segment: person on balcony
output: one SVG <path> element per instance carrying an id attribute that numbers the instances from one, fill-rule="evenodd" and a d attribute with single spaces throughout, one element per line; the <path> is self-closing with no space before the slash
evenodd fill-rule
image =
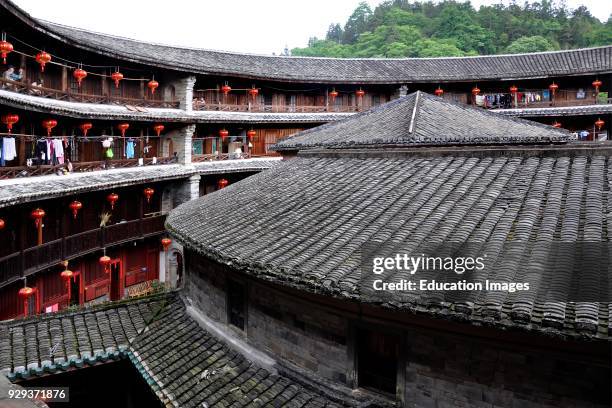
<path id="1" fill-rule="evenodd" d="M 6 80 L 10 81 L 12 80 L 11 77 L 14 73 L 14 67 L 11 65 L 9 65 L 2 75 L 3 79 Z M 8 83 L 4 83 L 2 87 L 5 89 L 11 89 L 12 87 L 12 85 Z"/>
<path id="2" fill-rule="evenodd" d="M 16 73 L 14 69 L 13 68 L 13 72 L 9 75 L 11 80 L 17 82 L 21 81 L 23 77 L 23 68 L 20 68 Z"/>

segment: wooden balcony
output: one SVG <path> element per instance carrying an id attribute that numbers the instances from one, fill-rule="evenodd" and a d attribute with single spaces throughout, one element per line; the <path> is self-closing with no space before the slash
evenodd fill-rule
<path id="1" fill-rule="evenodd" d="M 51 175 L 56 174 L 66 168 L 65 164 L 60 165 L 48 165 L 24 166 L 0 167 L 0 180 L 5 179 L 10 179 L 20 177 L 27 177 L 47 175 Z M 86 172 L 105 169 L 105 161 L 94 161 L 90 162 L 73 162 L 73 173 Z M 119 168 L 140 167 L 138 159 L 119 159 L 110 161 L 110 168 Z M 147 158 L 143 159 L 143 165 L 156 165 L 176 163 L 176 157 L 167 157 L 163 158 L 156 158 L 155 164 L 152 158 Z"/>
<path id="2" fill-rule="evenodd" d="M 240 104 L 204 103 L 194 98 L 193 105 L 193 109 L 203 111 L 245 112 L 262 113 L 354 113 L 370 109 L 376 105 L 340 105 L 318 106 L 292 105 L 274 105 L 252 104 L 250 103 L 246 105 Z"/>
<path id="3" fill-rule="evenodd" d="M 99 250 L 103 248 L 163 233 L 165 230 L 164 225 L 166 214 L 157 214 L 145 218 L 122 222 L 105 227 L 74 234 L 11 254 L 0 259 L 0 288 L 20 278 L 34 273 L 42 269 L 58 265 L 60 261 L 73 259 Z"/>
<path id="4" fill-rule="evenodd" d="M 179 108 L 179 101 L 168 101 L 142 98 L 142 99 L 105 95 L 98 95 L 77 93 L 32 85 L 22 82 L 8 80 L 4 78 L 0 78 L 0 86 L 3 90 L 7 90 L 23 94 L 71 102 L 93 103 L 100 104 L 110 104 L 140 107 L 167 108 Z"/>

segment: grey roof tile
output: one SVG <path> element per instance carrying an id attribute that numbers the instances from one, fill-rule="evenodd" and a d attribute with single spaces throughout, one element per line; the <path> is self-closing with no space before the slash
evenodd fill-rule
<path id="1" fill-rule="evenodd" d="M 558 149 L 529 154 L 530 147 L 521 147 L 522 151 L 514 155 L 504 149 L 492 150 L 488 147 L 478 154 L 466 151 L 445 155 L 406 152 L 370 151 L 359 155 L 318 152 L 303 155 L 213 194 L 181 205 L 170 213 L 165 226 L 179 241 L 208 257 L 262 279 L 308 291 L 344 299 L 362 300 L 359 289 L 361 250 L 366 243 L 388 241 L 416 248 L 420 242 L 479 242 L 484 245 L 494 268 L 481 277 L 505 282 L 528 281 L 536 290 L 511 294 L 504 292 L 489 292 L 485 295 L 440 293 L 399 304 L 380 304 L 386 307 L 398 307 L 445 318 L 467 319 L 473 323 L 541 331 L 551 335 L 608 338 L 609 314 L 608 304 L 585 303 L 576 308 L 569 302 L 551 302 L 537 296 L 552 288 L 567 293 L 569 285 L 588 291 L 604 277 L 591 267 L 589 278 L 578 280 L 575 269 L 558 267 L 559 272 L 550 282 L 541 271 L 540 255 L 551 247 L 542 245 L 552 242 L 607 242 L 608 175 L 612 166 L 609 153 L 595 149 L 587 152 Z M 244 220 L 238 225 L 227 220 L 239 210 Z M 548 319 L 561 319 L 562 325 L 554 327 L 542 320 L 543 314 Z M 516 254 L 532 254 L 519 264 Z M 212 210 L 220 206 L 227 210 L 222 213 Z"/>
<path id="2" fill-rule="evenodd" d="M 416 92 L 409 95 L 346 119 L 303 131 L 283 139 L 274 146 L 276 150 L 291 150 L 311 148 L 343 148 L 405 146 L 511 144 L 566 142 L 569 138 L 568 132 L 530 121 L 497 115 L 486 110 L 452 102 L 421 92 Z"/>

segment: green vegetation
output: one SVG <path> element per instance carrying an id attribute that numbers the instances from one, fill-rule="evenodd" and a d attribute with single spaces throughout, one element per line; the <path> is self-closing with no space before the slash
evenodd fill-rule
<path id="1" fill-rule="evenodd" d="M 294 48 L 291 55 L 306 56 L 350 57 L 431 57 L 533 52 L 587 47 L 612 44 L 612 16 L 604 23 L 592 16 L 587 8 L 583 6 L 571 11 L 564 5 L 558 5 L 548 0 L 534 3 L 482 6 L 476 11 L 469 2 L 461 3 L 446 0 L 438 3 L 430 2 L 410 2 L 406 0 L 391 0 L 381 4 L 372 11 L 366 2 L 360 3 L 343 27 L 339 24 L 331 24 L 325 39 L 311 38 L 306 48 Z"/>

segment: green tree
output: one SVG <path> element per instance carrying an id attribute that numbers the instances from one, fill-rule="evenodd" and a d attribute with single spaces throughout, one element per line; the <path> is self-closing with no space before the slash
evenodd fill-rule
<path id="1" fill-rule="evenodd" d="M 372 10 L 366 2 L 361 2 L 357 7 L 349 18 L 344 28 L 342 39 L 342 44 L 351 44 L 355 43 L 361 33 L 365 32 L 368 27 L 368 20 L 372 14 Z"/>
<path id="2" fill-rule="evenodd" d="M 340 43 L 343 33 L 341 26 L 337 23 L 335 24 L 330 24 L 326 36 L 326 40 L 333 41 L 337 43 Z"/>
<path id="3" fill-rule="evenodd" d="M 506 48 L 506 52 L 511 54 L 520 53 L 537 52 L 555 50 L 554 46 L 545 38 L 541 36 L 531 36 L 527 37 L 522 37 L 514 41 Z"/>

